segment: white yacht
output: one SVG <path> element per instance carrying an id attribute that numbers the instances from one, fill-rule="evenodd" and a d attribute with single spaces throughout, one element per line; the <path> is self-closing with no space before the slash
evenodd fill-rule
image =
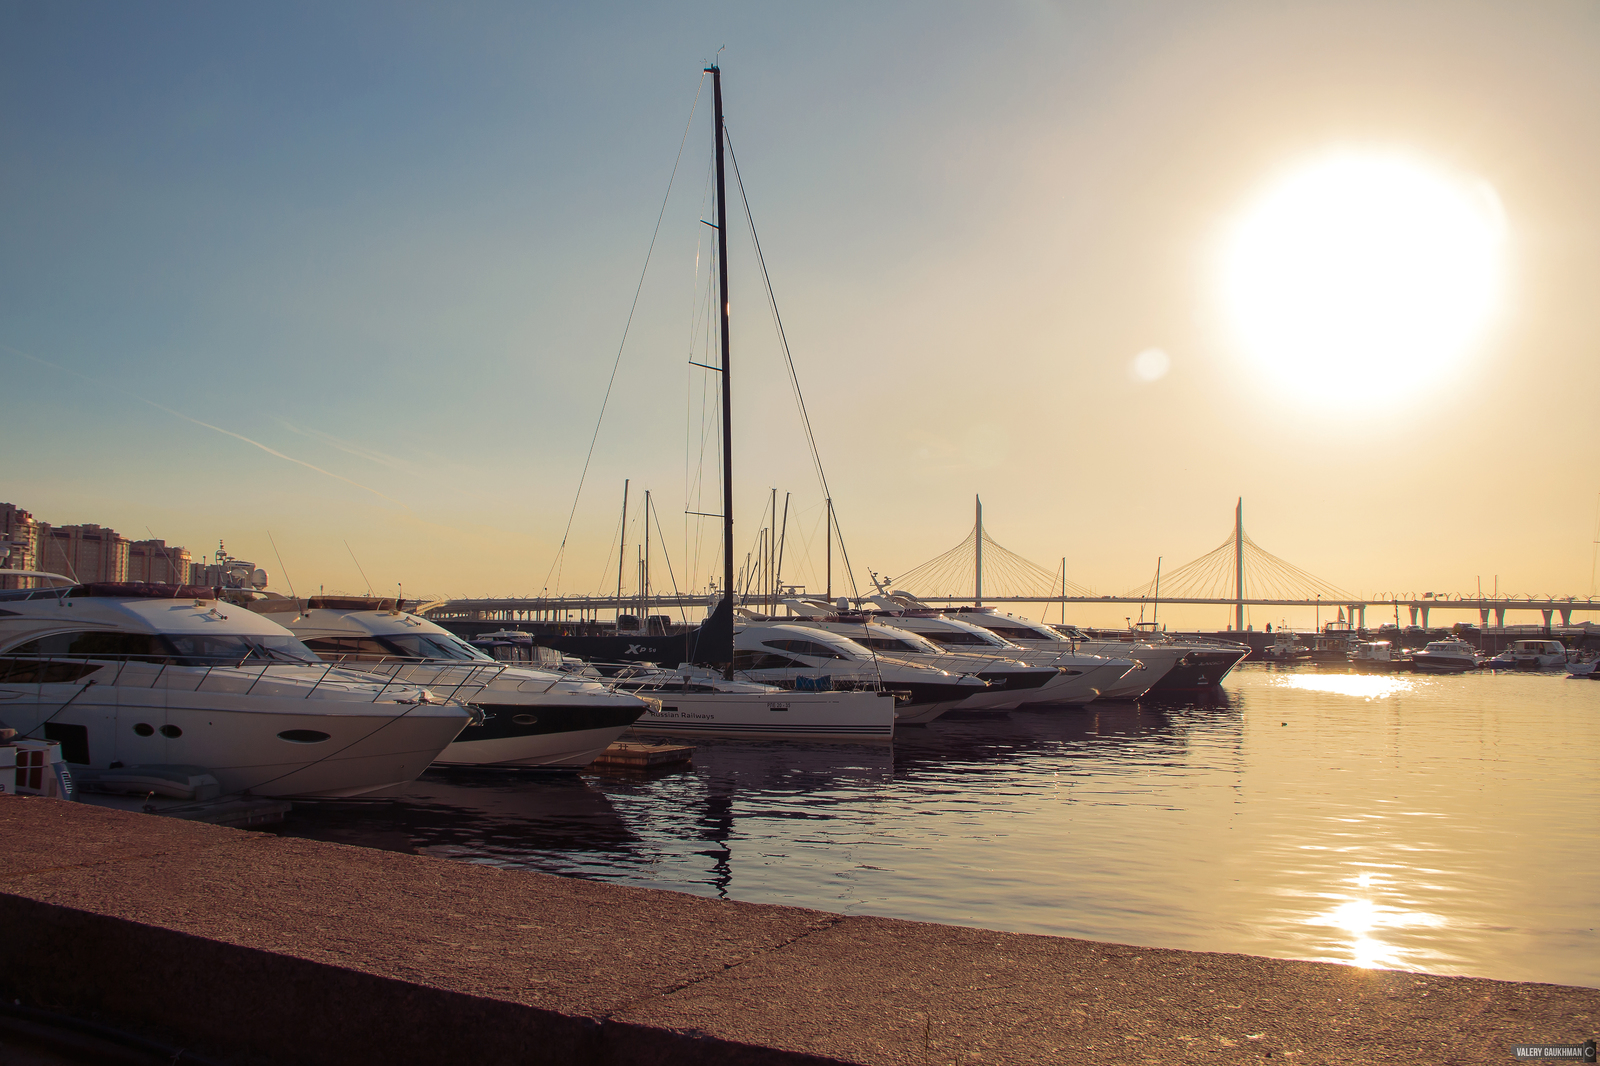
<path id="1" fill-rule="evenodd" d="M 767 621 L 819 629 L 844 636 L 881 656 L 885 655 L 958 674 L 969 674 L 987 682 L 989 688 L 968 697 L 952 709 L 961 711 L 1004 711 L 1018 708 L 1028 696 L 1075 685 L 1075 679 L 1057 666 L 1030 665 L 1015 659 L 983 654 L 965 654 L 944 648 L 916 633 L 863 616 L 849 620 L 836 616 L 829 618 L 806 617 L 784 619 L 774 618 Z"/>
<path id="2" fill-rule="evenodd" d="M 930 610 L 913 610 L 885 597 L 871 597 L 881 610 L 873 616 L 876 620 L 920 635 L 948 652 L 994 658 L 1009 658 L 1031 665 L 1056 667 L 1061 673 L 1057 680 L 1025 694 L 1016 706 L 1083 705 L 1118 687 L 1117 683 L 1139 667 L 1132 659 L 1107 657 L 1068 650 L 1026 648 L 1012 643 L 989 630 L 962 620 L 957 616 Z"/>
<path id="3" fill-rule="evenodd" d="M 736 628 L 734 643 L 734 668 L 741 678 L 799 690 L 825 686 L 832 690 L 891 691 L 907 697 L 896 708 L 896 724 L 903 725 L 928 723 L 989 687 L 986 681 L 972 675 L 957 673 L 893 656 L 880 655 L 845 636 L 799 625 L 764 622 L 747 624 Z"/>
<path id="4" fill-rule="evenodd" d="M 1360 672 L 1388 672 L 1408 666 L 1408 661 L 1400 651 L 1389 640 L 1358 642 L 1348 656 L 1348 663 Z"/>
<path id="5" fill-rule="evenodd" d="M 1470 643 L 1457 639 L 1430 642 L 1412 656 L 1412 669 L 1417 672 L 1442 673 L 1459 673 L 1478 668 L 1481 663 L 1479 653 Z"/>
<path id="6" fill-rule="evenodd" d="M 1567 648 L 1561 641 L 1550 639 L 1518 639 L 1489 660 L 1484 665 L 1492 669 L 1543 669 L 1566 665 L 1568 660 Z"/>
<path id="7" fill-rule="evenodd" d="M 477 714 L 465 705 L 412 683 L 338 668 L 321 662 L 290 633 L 269 619 L 215 598 L 212 588 L 124 583 L 81 584 L 56 575 L 28 574 L 36 580 L 54 580 L 55 587 L 0 590 L 0 716 L 24 738 L 58 741 L 66 761 L 96 772 L 157 766 L 203 768 L 223 791 L 278 798 L 356 797 L 414 780 Z"/>
<path id="8" fill-rule="evenodd" d="M 436 624 L 407 612 L 393 599 L 362 597 L 313 597 L 303 601 L 274 597 L 250 602 L 250 609 L 285 627 L 324 661 L 350 664 L 363 671 L 452 694 L 483 709 L 483 722 L 467 727 L 434 761 L 436 765 L 574 769 L 585 767 L 643 715 L 648 705 L 637 696 L 615 691 L 595 678 L 528 667 L 504 666 Z"/>

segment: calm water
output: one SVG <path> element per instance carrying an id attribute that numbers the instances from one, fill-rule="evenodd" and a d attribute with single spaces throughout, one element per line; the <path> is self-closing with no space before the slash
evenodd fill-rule
<path id="1" fill-rule="evenodd" d="M 980 719 L 945 719 L 907 730 L 890 746 L 703 743 L 691 769 L 648 776 L 431 773 L 399 800 L 297 807 L 283 833 L 736 899 L 1168 947 L 1228 951 L 1460 974 L 1600 986 L 1600 901 L 1592 847 L 1600 820 L 1600 683 L 1553 675 L 1371 676 L 1249 665 L 1235 672 L 1214 700 L 1156 707 L 1121 703 Z"/>

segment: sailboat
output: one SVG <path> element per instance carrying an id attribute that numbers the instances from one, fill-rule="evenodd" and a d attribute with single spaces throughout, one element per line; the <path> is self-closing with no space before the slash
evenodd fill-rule
<path id="1" fill-rule="evenodd" d="M 891 740 L 899 697 L 881 684 L 871 690 L 835 691 L 831 675 L 794 676 L 784 688 L 737 677 L 733 613 L 735 589 L 734 570 L 731 389 L 724 120 L 720 68 L 715 63 L 704 69 L 713 79 L 720 339 L 721 411 L 723 449 L 723 598 L 699 628 L 678 636 L 538 637 L 538 643 L 594 661 L 622 661 L 679 664 L 676 669 L 626 669 L 618 679 L 627 689 L 662 701 L 635 722 L 634 731 L 682 736 L 822 740 Z"/>

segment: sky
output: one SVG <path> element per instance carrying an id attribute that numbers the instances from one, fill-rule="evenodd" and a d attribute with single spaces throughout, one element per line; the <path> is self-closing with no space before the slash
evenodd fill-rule
<path id="1" fill-rule="evenodd" d="M 1119 594 L 1224 542 L 1242 497 L 1246 533 L 1265 550 L 1349 592 L 1588 595 L 1594 586 L 1600 458 L 1594 447 L 1600 224 L 1600 10 L 1589 4 L 1284 2 L 742 5 L 0 3 L 0 499 L 55 524 L 93 522 L 207 553 L 219 542 L 272 572 L 274 587 L 458 597 L 614 590 L 624 478 L 631 489 L 625 585 L 633 587 L 644 489 L 652 491 L 652 585 L 703 589 L 721 557 L 712 527 L 684 512 L 718 510 L 716 435 L 703 445 L 709 252 L 710 61 L 721 63 L 729 131 L 856 582 L 905 572 L 964 540 L 981 494 L 988 534 L 1006 548 L 1099 594 Z M 1487 289 L 1440 305 L 1463 336 L 1416 362 L 1441 330 L 1322 331 L 1313 374 L 1242 326 L 1230 266 L 1244 228 L 1295 174 L 1328 160 L 1401 161 L 1495 216 Z M 736 555 L 752 552 L 773 488 L 790 507 L 783 579 L 819 592 L 824 582 L 823 503 L 740 203 L 729 193 Z M 1467 252 L 1410 260 L 1378 252 L 1353 268 L 1362 277 L 1447 280 Z M 1345 232 L 1406 228 L 1435 201 L 1347 225 L 1313 200 L 1294 223 Z M 1272 288 L 1276 259 L 1245 301 L 1292 332 L 1316 315 Z"/>

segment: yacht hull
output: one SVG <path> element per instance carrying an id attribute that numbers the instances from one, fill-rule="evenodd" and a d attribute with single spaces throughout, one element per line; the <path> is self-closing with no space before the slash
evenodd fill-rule
<path id="1" fill-rule="evenodd" d="M 815 693 L 780 691 L 764 693 L 673 692 L 667 689 L 648 691 L 662 702 L 659 710 L 649 710 L 632 725 L 635 733 L 686 738 L 739 738 L 768 740 L 891 741 L 896 723 L 895 699 L 875 692 L 829 692 Z"/>
<path id="2" fill-rule="evenodd" d="M 23 736 L 60 741 L 67 761 L 100 769 L 158 764 L 202 766 L 216 778 L 224 793 L 244 793 L 273 798 L 328 798 L 356 796 L 415 780 L 468 723 L 466 712 L 455 706 L 340 701 L 333 706 L 300 698 L 250 695 L 247 706 L 233 706 L 220 694 L 97 685 L 78 695 L 81 684 L 41 685 L 19 692 L 15 686 L 0 685 L 0 716 Z"/>
<path id="3" fill-rule="evenodd" d="M 605 698 L 586 704 L 569 702 L 502 704 L 483 701 L 476 704 L 486 713 L 482 725 L 468 725 L 434 761 L 434 765 L 450 767 L 511 767 L 564 769 L 580 769 L 593 761 L 641 716 L 643 708 L 635 699 Z"/>

